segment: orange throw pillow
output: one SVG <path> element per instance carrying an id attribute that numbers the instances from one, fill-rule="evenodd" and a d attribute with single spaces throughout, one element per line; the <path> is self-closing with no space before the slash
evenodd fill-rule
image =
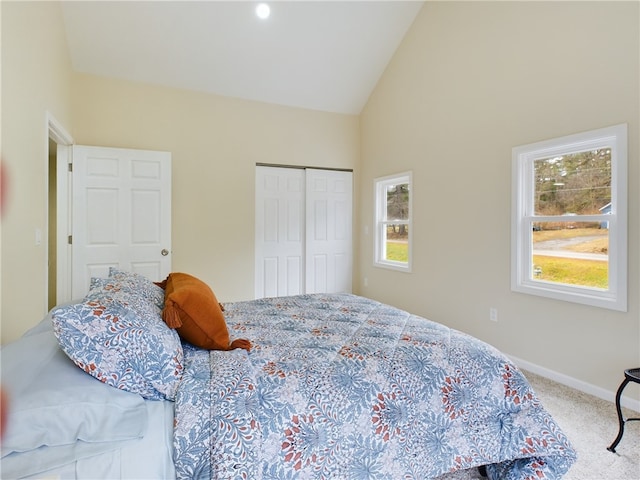
<path id="1" fill-rule="evenodd" d="M 230 350 L 236 348 L 250 349 L 250 341 L 238 339 L 231 344 L 225 318 L 221 306 L 211 288 L 205 283 L 189 274 L 176 272 L 170 274 L 164 282 L 165 294 L 165 304 L 161 316 L 169 328 L 175 328 L 181 338 L 195 346 L 210 350 Z"/>

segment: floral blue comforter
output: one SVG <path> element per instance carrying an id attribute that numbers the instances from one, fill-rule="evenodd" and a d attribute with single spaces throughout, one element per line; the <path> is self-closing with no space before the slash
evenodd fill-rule
<path id="1" fill-rule="evenodd" d="M 185 345 L 184 375 L 176 397 L 174 456 L 178 479 L 430 479 L 443 474 L 486 464 L 490 479 L 559 479 L 575 461 L 575 452 L 563 433 L 539 402 L 524 376 L 506 357 L 487 344 L 445 326 L 365 298 L 347 294 L 315 295 L 262 299 L 225 305 L 225 316 L 232 337 L 248 338 L 253 344 L 252 350 L 208 351 Z"/>

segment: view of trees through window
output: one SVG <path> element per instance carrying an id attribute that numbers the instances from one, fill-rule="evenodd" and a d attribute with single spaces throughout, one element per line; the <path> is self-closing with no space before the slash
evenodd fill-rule
<path id="1" fill-rule="evenodd" d="M 604 289 L 608 289 L 608 256 L 609 238 L 606 217 L 592 218 L 587 221 L 582 216 L 597 216 L 609 214 L 611 206 L 611 147 L 534 160 L 534 195 L 533 204 L 535 216 L 554 217 L 533 223 L 532 245 L 533 257 L 533 274 L 535 279 Z"/>
<path id="2" fill-rule="evenodd" d="M 536 160 L 534 165 L 536 186 L 535 215 L 554 215 L 573 214 L 588 215 L 601 213 L 601 209 L 611 201 L 611 149 L 608 148 Z"/>
<path id="3" fill-rule="evenodd" d="M 408 223 L 409 215 L 409 183 L 404 183 L 387 186 L 386 219 L 386 259 L 394 261 L 408 262 L 408 243 L 409 227 Z"/>

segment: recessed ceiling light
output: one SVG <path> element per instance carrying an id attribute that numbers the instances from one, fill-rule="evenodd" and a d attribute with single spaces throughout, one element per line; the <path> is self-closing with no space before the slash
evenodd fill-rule
<path id="1" fill-rule="evenodd" d="M 262 19 L 267 19 L 270 15 L 270 8 L 268 4 L 264 3 L 259 3 L 261 4 L 258 4 L 255 11 L 257 16 Z"/>

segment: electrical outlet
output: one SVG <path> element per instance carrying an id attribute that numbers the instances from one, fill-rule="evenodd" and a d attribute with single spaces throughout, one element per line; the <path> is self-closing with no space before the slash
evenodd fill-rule
<path id="1" fill-rule="evenodd" d="M 497 308 L 493 307 L 490 308 L 490 313 L 489 318 L 491 321 L 496 322 L 498 321 L 498 315 Z"/>

